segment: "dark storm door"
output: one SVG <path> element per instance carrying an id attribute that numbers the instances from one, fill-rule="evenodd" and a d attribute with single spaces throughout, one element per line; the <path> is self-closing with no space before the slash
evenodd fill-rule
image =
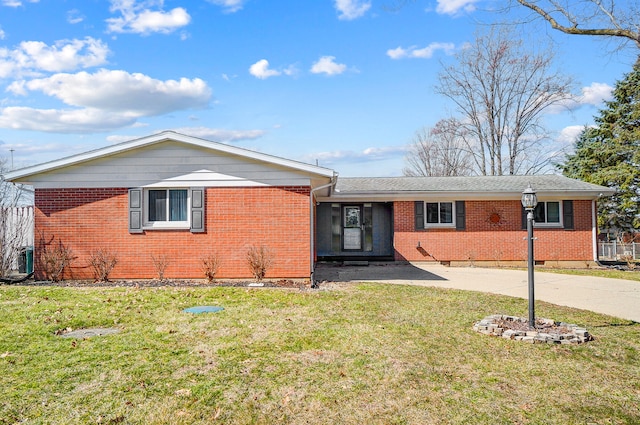
<path id="1" fill-rule="evenodd" d="M 349 205 L 343 207 L 343 250 L 357 251 L 362 250 L 363 231 L 362 216 L 362 206 L 358 205 Z"/>

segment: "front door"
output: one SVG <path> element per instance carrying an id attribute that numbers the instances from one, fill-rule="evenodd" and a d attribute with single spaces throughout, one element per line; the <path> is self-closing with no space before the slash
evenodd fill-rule
<path id="1" fill-rule="evenodd" d="M 343 250 L 362 250 L 363 229 L 362 220 L 362 207 L 358 205 L 343 206 Z"/>

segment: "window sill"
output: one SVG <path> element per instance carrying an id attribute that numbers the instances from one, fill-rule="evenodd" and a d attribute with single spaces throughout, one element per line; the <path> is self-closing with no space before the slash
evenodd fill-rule
<path id="1" fill-rule="evenodd" d="M 534 223 L 534 229 L 546 229 L 544 228 L 551 229 L 561 229 L 564 227 L 563 224 L 557 223 L 553 223 L 549 224 L 545 223 Z"/>
<path id="2" fill-rule="evenodd" d="M 190 230 L 190 224 L 181 222 L 179 223 L 172 223 L 166 222 L 168 223 L 145 223 L 142 230 Z"/>

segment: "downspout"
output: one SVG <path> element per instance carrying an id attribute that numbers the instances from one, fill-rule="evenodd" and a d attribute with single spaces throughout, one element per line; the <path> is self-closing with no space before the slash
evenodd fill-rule
<path id="1" fill-rule="evenodd" d="M 592 200 L 592 233 L 593 255 L 593 259 L 596 264 L 601 267 L 607 267 L 600 263 L 599 258 L 598 252 L 597 233 L 597 215 L 596 200 Z"/>
<path id="2" fill-rule="evenodd" d="M 315 254 L 315 233 L 316 229 L 315 224 L 315 218 L 314 214 L 315 206 L 315 192 L 330 187 L 335 186 L 338 176 L 335 172 L 331 179 L 330 183 L 328 183 L 312 189 L 310 193 L 310 279 L 312 288 L 317 288 L 316 284 L 314 280 L 315 264 L 314 260 Z"/>

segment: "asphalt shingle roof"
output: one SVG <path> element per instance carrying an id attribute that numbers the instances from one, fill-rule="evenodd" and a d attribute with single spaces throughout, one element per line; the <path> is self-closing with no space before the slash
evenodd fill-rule
<path id="1" fill-rule="evenodd" d="M 339 178 L 336 187 L 336 192 L 343 194 L 356 193 L 378 193 L 437 192 L 513 193 L 520 193 L 530 184 L 535 191 L 542 192 L 602 192 L 609 195 L 612 190 L 605 187 L 572 179 L 559 175 L 541 175 L 513 176 L 502 176 L 445 177 L 389 177 Z"/>

